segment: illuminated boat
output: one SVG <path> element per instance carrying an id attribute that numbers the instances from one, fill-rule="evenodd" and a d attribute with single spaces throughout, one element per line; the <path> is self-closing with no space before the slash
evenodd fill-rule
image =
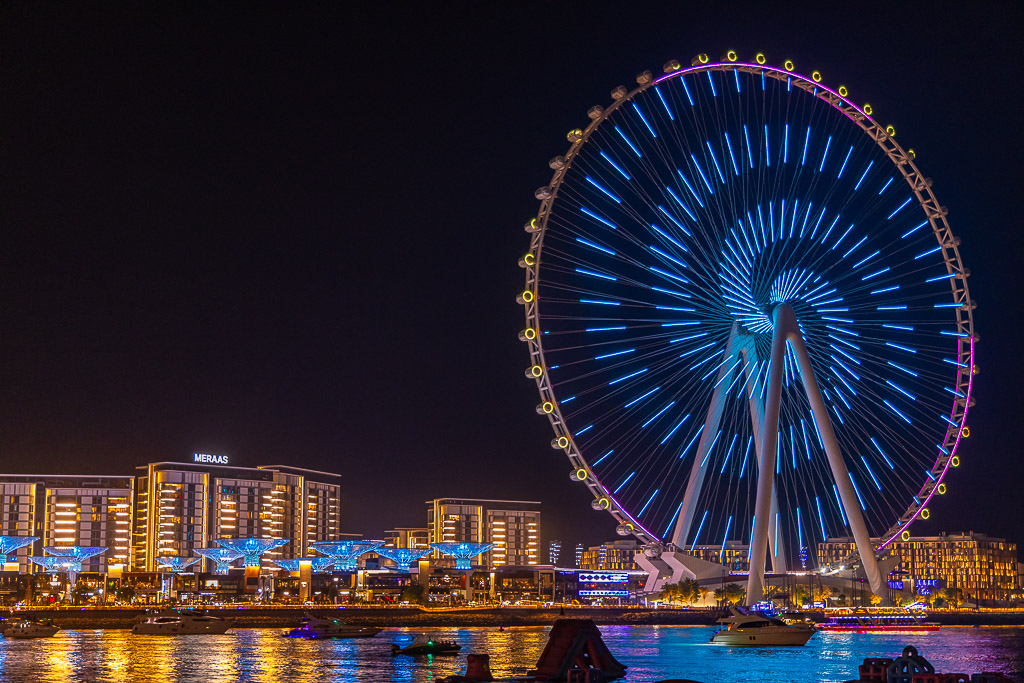
<path id="1" fill-rule="evenodd" d="M 146 616 L 132 627 L 132 633 L 140 635 L 196 635 L 223 634 L 231 627 L 232 622 L 215 616 L 209 615 L 199 610 L 167 610 Z"/>
<path id="2" fill-rule="evenodd" d="M 902 609 L 894 609 L 871 611 L 861 608 L 840 608 L 827 612 L 828 621 L 820 626 L 821 630 L 836 632 L 853 632 L 858 633 L 881 632 L 917 632 L 938 631 L 940 627 L 939 623 L 925 621 L 927 614 L 922 611 Z"/>
<path id="3" fill-rule="evenodd" d="M 413 643 L 403 648 L 396 644 L 392 644 L 392 655 L 401 655 L 418 656 L 425 655 L 456 655 L 461 648 L 459 644 L 449 641 L 434 640 L 426 636 L 420 636 L 415 639 Z"/>
<path id="4" fill-rule="evenodd" d="M 2 633 L 5 638 L 25 639 L 32 638 L 40 638 L 51 637 L 61 629 L 54 625 L 49 620 L 45 621 L 34 621 L 27 619 L 23 619 L 11 623 L 5 624 Z"/>
<path id="5" fill-rule="evenodd" d="M 718 619 L 718 623 L 727 627 L 714 633 L 710 642 L 716 644 L 735 646 L 803 646 L 813 635 L 816 629 L 805 623 L 787 624 L 781 620 L 758 613 L 744 613 L 737 609 L 730 608 L 731 616 Z"/>
<path id="6" fill-rule="evenodd" d="M 374 637 L 384 629 L 378 627 L 349 625 L 334 619 L 316 617 L 307 613 L 303 619 L 301 625 L 286 632 L 283 636 L 293 638 L 317 639 L 338 638 L 353 638 Z"/>

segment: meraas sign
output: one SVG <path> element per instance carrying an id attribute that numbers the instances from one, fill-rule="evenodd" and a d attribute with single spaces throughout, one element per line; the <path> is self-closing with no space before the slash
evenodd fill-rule
<path id="1" fill-rule="evenodd" d="M 217 455 L 198 453 L 194 453 L 194 462 L 198 463 L 228 465 L 228 456 L 224 455 Z"/>

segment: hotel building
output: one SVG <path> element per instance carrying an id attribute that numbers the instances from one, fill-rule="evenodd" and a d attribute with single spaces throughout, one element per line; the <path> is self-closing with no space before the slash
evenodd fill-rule
<path id="1" fill-rule="evenodd" d="M 340 509 L 339 475 L 285 466 L 238 467 L 226 465 L 226 457 L 196 455 L 193 462 L 161 462 L 139 467 L 136 489 L 133 569 L 152 572 L 158 568 L 157 558 L 164 556 L 195 556 L 195 549 L 213 547 L 217 538 L 286 538 L 290 543 L 264 554 L 263 563 L 269 567 L 274 559 L 289 559 L 313 554 L 311 543 L 337 539 Z"/>
<path id="2" fill-rule="evenodd" d="M 40 540 L 17 551 L 18 572 L 34 572 L 40 569 L 27 559 L 30 555 L 43 556 L 43 548 L 49 546 L 100 546 L 108 548 L 107 552 L 83 562 L 83 571 L 92 572 L 118 571 L 129 564 L 131 556 L 131 525 L 134 495 L 134 478 L 112 476 L 28 475 L 0 475 L 0 535 L 23 536 L 38 536 Z"/>
<path id="3" fill-rule="evenodd" d="M 910 581 L 913 589 L 955 587 L 961 590 L 966 600 L 994 601 L 1010 599 L 1017 589 L 1017 551 L 1015 543 L 982 534 L 972 532 L 925 537 L 912 537 L 905 541 L 898 540 L 889 545 L 890 555 L 898 560 L 896 571 L 906 572 L 897 576 L 904 582 Z M 818 561 L 823 564 L 842 562 L 854 549 L 853 539 L 842 536 L 818 544 Z M 871 539 L 876 545 L 880 539 Z"/>
<path id="4" fill-rule="evenodd" d="M 582 553 L 580 568 L 587 570 L 639 570 L 633 558 L 643 548 L 634 540 L 619 540 L 605 543 L 599 546 L 590 547 Z"/>
<path id="5" fill-rule="evenodd" d="M 400 527 L 392 530 L 385 531 L 384 535 L 385 547 L 394 548 L 425 549 L 429 547 L 429 533 L 428 528 Z"/>
<path id="6" fill-rule="evenodd" d="M 462 542 L 493 543 L 494 547 L 483 555 L 482 562 L 490 569 L 506 566 L 523 566 L 539 564 L 540 557 L 541 525 L 540 503 L 535 501 L 519 501 L 479 499 L 440 498 L 426 502 L 429 542 Z"/>

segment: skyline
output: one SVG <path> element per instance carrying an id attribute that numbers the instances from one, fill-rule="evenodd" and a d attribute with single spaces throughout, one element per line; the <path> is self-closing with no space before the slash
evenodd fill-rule
<path id="1" fill-rule="evenodd" d="M 194 16 L 155 11 L 6 8 L 3 24 L 4 140 L 3 215 L 7 245 L 3 258 L 0 451 L 4 471 L 73 474 L 132 472 L 135 465 L 205 453 L 229 455 L 234 463 L 278 462 L 342 474 L 342 526 L 368 535 L 422 516 L 422 500 L 447 496 L 541 500 L 546 537 L 591 544 L 615 538 L 613 518 L 591 510 L 587 490 L 568 481 L 569 462 L 549 446 L 550 428 L 534 411 L 537 390 L 521 376 L 529 355 L 516 337 L 524 322 L 514 299 L 523 286 L 516 260 L 529 245 L 521 224 L 538 209 L 531 193 L 550 179 L 547 159 L 566 150 L 565 131 L 585 123 L 587 106 L 608 103 L 610 89 L 670 60 L 734 49 L 821 70 L 830 84 L 844 83 L 897 129 L 901 145 L 914 147 L 959 238 L 978 311 L 978 402 L 949 493 L 911 533 L 975 531 L 1020 542 L 1022 468 L 1011 437 L 1023 372 L 1012 359 L 1021 324 L 1019 245 L 1007 186 L 1024 145 L 1012 112 L 1020 109 L 1021 75 L 1010 71 L 1013 26 L 1020 26 L 1020 8 L 1006 3 L 981 16 L 960 10 L 955 22 L 890 7 L 889 23 L 843 13 L 791 14 L 789 26 L 768 37 L 758 23 L 765 16 L 659 9 L 665 18 L 636 35 L 619 29 L 626 14 L 600 7 L 579 19 L 570 6 L 545 10 L 544 17 L 451 10 L 399 16 L 307 13 L 243 15 L 209 7 Z M 429 19 L 447 28 L 444 40 L 427 35 L 417 27 Z M 391 506 L 376 505 L 385 490 Z"/>

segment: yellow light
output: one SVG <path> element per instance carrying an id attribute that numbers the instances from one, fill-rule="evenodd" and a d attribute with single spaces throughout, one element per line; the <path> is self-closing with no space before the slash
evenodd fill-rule
<path id="1" fill-rule="evenodd" d="M 702 53 L 697 56 L 697 59 L 700 64 L 706 64 L 709 62 L 709 58 L 707 54 L 706 53 Z"/>
<path id="2" fill-rule="evenodd" d="M 811 76 L 813 81 L 819 84 L 822 79 L 822 76 L 820 72 L 816 70 L 812 72 Z"/>
<path id="3" fill-rule="evenodd" d="M 901 533 L 901 539 L 904 541 L 908 541 L 910 537 L 910 535 L 909 531 L 905 530 Z"/>
<path id="4" fill-rule="evenodd" d="M 940 483 L 937 488 L 937 492 L 941 495 L 945 495 L 947 488 L 945 483 Z"/>
<path id="5" fill-rule="evenodd" d="M 959 467 L 960 463 L 960 458 L 956 455 L 955 455 L 951 458 L 950 463 L 954 468 Z"/>
<path id="6" fill-rule="evenodd" d="M 581 129 L 572 129 L 567 135 L 567 140 L 572 143 L 576 142 L 582 138 L 583 132 Z"/>
<path id="7" fill-rule="evenodd" d="M 575 471 L 574 475 L 579 481 L 583 481 L 587 479 L 588 474 L 587 470 L 583 468 L 580 468 Z"/>
<path id="8" fill-rule="evenodd" d="M 728 61 L 733 62 L 737 61 L 737 54 L 734 50 L 730 50 L 726 53 L 726 57 Z"/>
<path id="9" fill-rule="evenodd" d="M 527 328 L 523 331 L 523 335 L 527 340 L 532 340 L 536 338 L 536 331 L 532 328 Z"/>
<path id="10" fill-rule="evenodd" d="M 526 302 L 532 302 L 534 298 L 533 291 L 527 290 L 522 293 L 521 298 Z"/>
<path id="11" fill-rule="evenodd" d="M 895 130 L 894 126 L 890 125 L 889 125 L 887 126 L 886 127 L 886 132 L 890 137 L 894 137 L 895 135 Z"/>
<path id="12" fill-rule="evenodd" d="M 927 520 L 930 516 L 930 512 L 928 508 L 922 508 L 920 512 L 920 517 L 925 520 Z"/>
<path id="13" fill-rule="evenodd" d="M 528 253 L 524 255 L 523 260 L 527 265 L 534 265 L 535 261 L 535 257 L 532 253 Z M 535 225 L 536 220 L 535 218 L 530 222 Z"/>
<path id="14" fill-rule="evenodd" d="M 557 448 L 565 448 L 569 445 L 569 441 L 568 437 L 564 436 L 560 436 L 553 440 L 552 444 Z"/>
<path id="15" fill-rule="evenodd" d="M 795 67 L 794 62 L 791 60 L 786 59 L 783 65 L 786 71 L 792 71 Z"/>
<path id="16" fill-rule="evenodd" d="M 755 56 L 755 60 L 757 64 L 762 65 L 766 64 L 766 56 L 762 53 L 757 53 Z"/>
<path id="17" fill-rule="evenodd" d="M 911 159 L 916 159 L 916 154 L 915 149 L 911 148 L 907 150 L 907 151 Z"/>
<path id="18" fill-rule="evenodd" d="M 969 438 L 970 436 L 970 432 L 969 427 L 965 426 L 964 426 L 961 431 L 963 437 L 965 438 Z"/>
<path id="19" fill-rule="evenodd" d="M 838 89 L 838 91 L 839 95 L 843 97 L 847 97 L 848 93 L 848 88 L 844 85 L 840 85 Z"/>
<path id="20" fill-rule="evenodd" d="M 544 413 L 549 413 L 553 412 L 554 407 L 554 403 L 550 401 L 545 401 L 542 405 L 542 409 Z"/>
<path id="21" fill-rule="evenodd" d="M 865 114 L 869 116 L 871 116 L 873 112 L 873 109 L 871 105 L 866 103 L 862 108 Z"/>
<path id="22" fill-rule="evenodd" d="M 533 377 L 540 377 L 543 373 L 543 369 L 540 365 L 535 365 L 531 367 L 530 372 Z"/>

